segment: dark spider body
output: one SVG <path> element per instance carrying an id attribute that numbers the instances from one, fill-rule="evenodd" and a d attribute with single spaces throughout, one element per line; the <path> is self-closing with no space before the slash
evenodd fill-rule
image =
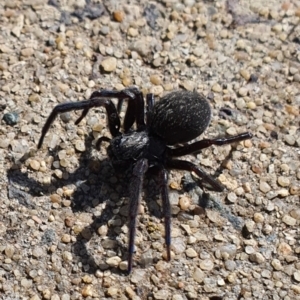
<path id="1" fill-rule="evenodd" d="M 122 164 L 126 165 L 130 165 L 140 159 L 143 158 L 147 159 L 149 167 L 156 165 L 162 162 L 166 146 L 164 142 L 159 139 L 149 135 L 148 130 L 144 130 L 140 132 L 133 131 L 116 137 L 110 141 L 110 145 L 108 149 L 108 152 L 113 164 L 116 165 Z"/>
<path id="2" fill-rule="evenodd" d="M 203 181 L 207 183 L 216 191 L 221 191 L 225 188 L 217 181 L 198 167 L 190 162 L 173 158 L 197 152 L 212 145 L 222 145 L 240 141 L 251 138 L 252 134 L 247 132 L 228 138 L 205 139 L 183 146 L 173 146 L 188 142 L 202 134 L 209 124 L 211 117 L 211 109 L 205 97 L 195 92 L 183 91 L 170 92 L 155 104 L 153 94 L 147 94 L 146 98 L 147 102 L 146 113 L 145 112 L 143 95 L 135 86 L 119 91 L 102 90 L 94 92 L 88 100 L 77 102 L 71 102 L 60 104 L 55 107 L 44 125 L 38 147 L 42 145 L 44 137 L 57 114 L 74 110 L 83 110 L 81 115 L 74 124 L 78 124 L 86 115 L 91 107 L 105 106 L 108 117 L 108 126 L 113 138 L 101 137 L 95 145 L 98 149 L 102 141 L 109 142 L 108 153 L 114 166 L 132 166 L 132 177 L 130 185 L 129 224 L 129 244 L 128 273 L 132 268 L 132 262 L 134 250 L 134 242 L 136 227 L 136 219 L 144 175 L 149 168 L 154 167 L 158 170 L 159 183 L 162 197 L 162 204 L 165 226 L 165 239 L 167 250 L 167 259 L 170 260 L 171 254 L 171 210 L 168 195 L 168 169 L 177 169 L 186 170 L 196 173 Z M 120 132 L 121 125 L 119 114 L 124 99 L 129 100 L 123 124 L 123 132 Z M 117 98 L 119 102 L 117 108 L 109 98 Z M 136 129 L 131 128 L 135 122 Z"/>
<path id="3" fill-rule="evenodd" d="M 147 122 L 147 127 L 141 131 L 135 131 L 131 130 L 127 133 L 117 136 L 110 141 L 109 154 L 114 163 L 124 163 L 128 161 L 131 164 L 139 159 L 144 158 L 148 160 L 148 167 L 165 164 L 166 154 L 166 146 L 175 144 L 184 143 L 193 139 L 200 135 L 210 122 L 211 114 L 210 106 L 204 97 L 195 92 L 177 91 L 168 94 L 153 106 L 153 112 L 149 112 Z M 181 114 L 185 118 L 178 118 Z"/>

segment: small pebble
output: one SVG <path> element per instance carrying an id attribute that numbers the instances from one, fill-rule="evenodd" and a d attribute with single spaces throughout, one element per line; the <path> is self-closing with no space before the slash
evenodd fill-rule
<path id="1" fill-rule="evenodd" d="M 241 69 L 240 72 L 240 73 L 245 80 L 248 81 L 249 80 L 251 75 L 249 71 L 245 69 Z"/>
<path id="2" fill-rule="evenodd" d="M 226 129 L 226 132 L 227 134 L 232 136 L 237 135 L 237 132 L 235 127 L 228 127 L 230 128 Z"/>
<path id="3" fill-rule="evenodd" d="M 70 189 L 66 188 L 68 189 L 64 189 L 63 194 L 65 197 L 72 197 L 73 193 L 74 195 L 75 190 L 74 189 Z"/>
<path id="4" fill-rule="evenodd" d="M 286 135 L 284 138 L 285 142 L 289 145 L 292 146 L 294 145 L 296 141 L 295 136 L 291 135 Z"/>
<path id="5" fill-rule="evenodd" d="M 135 295 L 135 293 L 133 289 L 129 286 L 127 286 L 125 290 L 127 295 L 128 295 L 130 299 L 133 299 Z"/>
<path id="6" fill-rule="evenodd" d="M 121 261 L 121 258 L 118 256 L 115 256 L 111 257 L 106 260 L 106 264 L 110 266 L 111 267 L 117 267 Z"/>
<path id="7" fill-rule="evenodd" d="M 25 57 L 29 57 L 33 55 L 34 53 L 34 49 L 32 48 L 25 48 L 21 50 L 21 55 Z"/>
<path id="8" fill-rule="evenodd" d="M 219 212 L 212 210 L 208 210 L 207 209 L 206 214 L 209 220 L 215 223 L 218 223 L 220 219 L 220 215 Z"/>
<path id="9" fill-rule="evenodd" d="M 270 191 L 271 189 L 270 185 L 264 181 L 260 181 L 259 187 L 260 191 L 263 191 L 261 192 L 266 193 Z"/>
<path id="10" fill-rule="evenodd" d="M 182 84 L 182 85 L 185 90 L 192 91 L 195 89 L 195 83 L 193 81 L 189 80 L 184 80 Z"/>
<path id="11" fill-rule="evenodd" d="M 300 286 L 298 285 L 291 285 L 291 290 L 293 290 L 296 294 L 300 294 Z"/>
<path id="12" fill-rule="evenodd" d="M 285 187 L 289 186 L 290 185 L 290 181 L 289 178 L 283 176 L 279 176 L 277 181 L 280 186 Z"/>
<path id="13" fill-rule="evenodd" d="M 251 101 L 247 103 L 247 107 L 250 109 L 256 109 L 256 107 L 257 107 L 255 102 Z"/>
<path id="14" fill-rule="evenodd" d="M 63 173 L 62 170 L 58 169 L 55 169 L 54 172 L 55 176 L 60 179 L 63 177 Z M 65 165 L 66 167 L 68 164 L 69 163 L 61 162 L 60 160 L 60 165 L 63 166 Z"/>
<path id="15" fill-rule="evenodd" d="M 109 34 L 110 30 L 111 29 L 107 26 L 102 26 L 100 29 L 100 33 L 104 35 L 105 35 Z"/>
<path id="16" fill-rule="evenodd" d="M 248 89 L 244 87 L 241 87 L 238 92 L 239 96 L 243 97 L 247 95 L 248 91 Z"/>
<path id="17" fill-rule="evenodd" d="M 263 230 L 263 233 L 267 235 L 271 234 L 273 229 L 271 225 L 267 224 L 265 224 L 262 230 Z"/>
<path id="18" fill-rule="evenodd" d="M 188 248 L 188 250 L 187 248 L 185 252 L 186 254 L 189 258 L 194 258 L 198 256 L 197 252 L 192 248 Z"/>
<path id="19" fill-rule="evenodd" d="M 61 196 L 57 194 L 52 194 L 51 196 L 50 194 L 50 199 L 52 203 L 61 203 Z"/>
<path id="20" fill-rule="evenodd" d="M 125 15 L 125 13 L 123 11 L 117 10 L 118 11 L 114 11 L 113 14 L 114 20 L 121 23 L 124 19 Z"/>
<path id="21" fill-rule="evenodd" d="M 128 269 L 128 262 L 126 261 L 122 261 L 121 263 L 120 261 L 119 268 L 124 271 Z"/>
<path id="22" fill-rule="evenodd" d="M 50 299 L 51 295 L 51 291 L 49 289 L 45 289 L 42 293 L 44 299 L 48 299 L 46 300 Z"/>
<path id="23" fill-rule="evenodd" d="M 87 283 L 92 283 L 93 279 L 92 277 L 88 275 L 84 275 L 82 278 L 82 282 Z"/>
<path id="24" fill-rule="evenodd" d="M 127 32 L 128 35 L 132 37 L 134 37 L 138 36 L 139 33 L 137 29 L 132 27 L 130 27 Z"/>
<path id="25" fill-rule="evenodd" d="M 290 211 L 291 218 L 292 217 L 297 220 L 300 220 L 300 208 L 296 208 Z"/>
<path id="26" fill-rule="evenodd" d="M 200 263 L 200 268 L 203 270 L 209 271 L 213 269 L 214 268 L 214 264 L 212 260 L 208 259 L 204 260 L 203 259 Z"/>
<path id="27" fill-rule="evenodd" d="M 231 283 L 235 283 L 235 282 L 237 278 L 236 274 L 234 273 L 232 273 L 228 275 L 227 278 L 228 282 Z"/>
<path id="28" fill-rule="evenodd" d="M 60 166 L 65 168 L 68 167 L 69 163 L 69 160 L 64 158 L 60 160 L 60 162 L 59 160 Z M 77 149 L 77 148 L 75 149 L 79 151 L 81 151 Z M 61 174 L 59 172 L 56 174 Z M 82 146 L 77 146 L 80 147 Z"/>
<path id="29" fill-rule="evenodd" d="M 179 205 L 182 211 L 183 210 L 188 210 L 188 207 L 189 209 L 191 203 L 190 202 L 190 198 L 186 197 L 187 196 L 184 196 L 180 197 L 179 201 Z"/>
<path id="30" fill-rule="evenodd" d="M 220 280 L 219 278 L 217 282 L 218 286 L 224 286 L 225 285 L 225 281 L 221 278 Z"/>
<path id="31" fill-rule="evenodd" d="M 255 213 L 253 218 L 256 223 L 263 223 L 264 221 L 264 216 L 260 213 Z"/>
<path id="32" fill-rule="evenodd" d="M 260 264 L 264 263 L 265 261 L 265 259 L 261 253 L 257 252 L 250 254 L 249 257 L 250 261 Z"/>
<path id="33" fill-rule="evenodd" d="M 298 282 L 300 282 L 300 271 L 296 271 L 293 275 L 293 278 Z"/>
<path id="34" fill-rule="evenodd" d="M 3 115 L 3 119 L 6 123 L 8 125 L 12 126 L 17 124 L 19 120 L 19 116 L 18 113 L 14 112 L 10 113 L 7 113 Z"/>
<path id="35" fill-rule="evenodd" d="M 282 270 L 283 269 L 283 265 L 282 267 L 280 260 L 276 259 L 273 259 L 271 263 L 274 269 L 278 271 Z"/>
<path id="36" fill-rule="evenodd" d="M 211 87 L 213 88 L 211 88 L 213 92 L 220 93 L 222 92 L 222 87 L 217 83 L 216 83 Z"/>
<path id="37" fill-rule="evenodd" d="M 230 271 L 234 271 L 236 268 L 236 263 L 234 261 L 230 260 L 226 260 L 224 263 L 226 270 Z"/>
<path id="38" fill-rule="evenodd" d="M 250 254 L 251 254 L 255 253 L 255 249 L 251 246 L 249 245 L 245 247 L 245 253 Z"/>
<path id="39" fill-rule="evenodd" d="M 73 260 L 72 253 L 68 252 L 69 251 L 64 251 L 62 256 L 64 260 L 64 261 L 68 262 L 66 261 L 71 262 Z"/>
<path id="40" fill-rule="evenodd" d="M 169 291 L 167 290 L 160 290 L 158 291 L 153 293 L 154 299 L 159 300 L 163 300 L 168 299 L 169 295 Z"/>
<path id="41" fill-rule="evenodd" d="M 5 254 L 8 258 L 12 258 L 13 254 L 14 256 L 15 250 L 15 249 L 13 245 L 7 245 L 5 249 Z"/>
<path id="42" fill-rule="evenodd" d="M 88 297 L 88 296 L 92 297 L 93 295 L 93 290 L 91 285 L 86 285 L 82 290 L 81 292 L 83 297 Z"/>
<path id="43" fill-rule="evenodd" d="M 155 85 L 157 86 L 152 86 L 150 90 L 150 92 L 154 94 L 156 96 L 158 96 L 162 94 L 163 92 L 163 87 L 160 85 Z"/>
<path id="44" fill-rule="evenodd" d="M 136 284 L 137 283 L 143 282 L 145 274 L 146 271 L 142 269 L 133 269 L 130 280 L 131 282 Z M 160 270 L 165 270 L 165 263 L 161 261 L 155 266 Z"/>
<path id="45" fill-rule="evenodd" d="M 278 196 L 283 197 L 287 197 L 289 194 L 289 190 L 287 189 L 281 189 L 277 191 Z"/>
<path id="46" fill-rule="evenodd" d="M 23 279 L 21 281 L 21 286 L 27 289 L 29 289 L 32 285 L 33 282 L 31 281 L 33 280 Z"/>
<path id="47" fill-rule="evenodd" d="M 296 225 L 297 220 L 294 218 L 288 215 L 284 215 L 282 219 L 282 221 L 286 224 L 290 226 L 292 226 Z"/>
<path id="48" fill-rule="evenodd" d="M 244 225 L 249 233 L 252 233 L 255 229 L 256 226 L 254 221 L 250 220 L 246 220 Z"/>
<path id="49" fill-rule="evenodd" d="M 291 195 L 300 195 L 300 184 L 292 184 L 290 187 L 289 191 Z"/>
<path id="50" fill-rule="evenodd" d="M 110 297 L 114 297 L 118 294 L 119 290 L 119 288 L 112 286 L 110 287 L 109 287 L 107 291 L 107 295 Z"/>
<path id="51" fill-rule="evenodd" d="M 40 102 L 40 96 L 38 94 L 34 93 L 33 93 L 28 97 L 28 101 L 32 103 L 31 104 L 35 105 L 34 104 L 34 103 L 39 102 Z"/>
<path id="52" fill-rule="evenodd" d="M 205 273 L 199 268 L 195 268 L 194 271 L 194 272 L 192 276 L 194 280 L 198 283 L 202 283 L 205 277 Z"/>
<path id="53" fill-rule="evenodd" d="M 60 118 L 64 123 L 68 123 L 71 119 L 72 117 L 70 112 L 65 112 L 61 114 L 60 113 Z M 64 85 L 64 87 L 61 86 L 61 88 L 63 91 L 67 91 L 69 89 L 68 85 Z"/>
<path id="54" fill-rule="evenodd" d="M 232 244 L 226 244 L 224 245 L 219 248 L 221 256 L 223 257 L 221 258 L 227 259 L 231 257 L 231 258 L 235 256 L 237 249 L 236 245 Z"/>
<path id="55" fill-rule="evenodd" d="M 70 243 L 71 241 L 71 236 L 68 234 L 64 234 L 61 239 L 62 242 L 65 243 Z"/>
<path id="56" fill-rule="evenodd" d="M 236 44 L 236 48 L 240 50 L 241 50 L 245 49 L 246 45 L 245 41 L 241 39 L 237 41 Z"/>
<path id="57" fill-rule="evenodd" d="M 42 257 L 45 255 L 45 251 L 43 250 L 44 249 L 38 246 L 37 246 L 33 249 L 32 254 L 35 258 Z"/>
<path id="58" fill-rule="evenodd" d="M 229 194 L 228 192 L 227 199 L 230 203 L 235 203 L 237 199 L 237 195 L 235 193 L 231 192 Z"/>
<path id="59" fill-rule="evenodd" d="M 277 250 L 278 254 L 280 255 L 287 256 L 291 254 L 292 252 L 291 246 L 288 244 L 284 242 L 281 242 L 278 247 Z"/>
<path id="60" fill-rule="evenodd" d="M 101 64 L 102 67 L 105 72 L 111 72 L 115 71 L 117 64 L 117 59 L 113 57 L 109 57 L 111 58 L 108 58 L 102 61 Z"/>

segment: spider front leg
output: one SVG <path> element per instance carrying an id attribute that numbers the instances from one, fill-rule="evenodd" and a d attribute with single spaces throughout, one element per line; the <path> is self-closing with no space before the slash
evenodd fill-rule
<path id="1" fill-rule="evenodd" d="M 58 114 L 70 111 L 79 110 L 83 110 L 81 117 L 79 117 L 75 123 L 78 124 L 87 113 L 90 108 L 104 106 L 106 109 L 108 116 L 108 122 L 110 131 L 113 137 L 119 135 L 120 124 L 120 120 L 115 106 L 110 99 L 93 98 L 93 99 L 86 100 L 77 102 L 73 102 L 63 103 L 56 106 L 51 113 L 48 118 L 42 130 L 42 133 L 38 145 L 38 149 L 41 148 L 44 138 L 52 123 L 55 119 Z"/>
<path id="2" fill-rule="evenodd" d="M 141 191 L 143 183 L 143 179 L 144 175 L 148 169 L 148 162 L 146 158 L 138 160 L 133 169 L 133 176 L 132 181 L 130 185 L 130 192 L 129 215 L 129 243 L 128 250 L 129 254 L 128 259 L 128 273 L 130 273 L 132 269 L 132 265 L 134 250 L 134 244 L 136 229 L 136 220 L 138 209 L 140 198 Z"/>
<path id="3" fill-rule="evenodd" d="M 145 128 L 144 111 L 144 101 L 142 92 L 136 87 L 133 86 L 119 91 L 104 90 L 93 92 L 90 98 L 91 100 L 94 98 L 114 98 L 118 99 L 117 111 L 120 112 L 122 104 L 124 99 L 129 99 L 127 110 L 125 115 L 123 127 L 125 132 L 129 131 L 135 120 L 137 125 L 137 130 L 142 130 Z M 84 115 L 82 118 L 87 114 L 88 110 L 87 110 Z"/>

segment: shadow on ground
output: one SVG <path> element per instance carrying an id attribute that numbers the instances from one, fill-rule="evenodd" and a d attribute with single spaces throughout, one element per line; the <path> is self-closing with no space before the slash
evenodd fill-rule
<path id="1" fill-rule="evenodd" d="M 92 138 L 88 136 L 85 140 L 86 151 L 79 157 L 79 165 L 75 172 L 70 174 L 69 179 L 57 179 L 52 176 L 51 186 L 41 184 L 33 178 L 30 178 L 27 173 L 22 173 L 20 167 L 25 160 L 11 167 L 7 172 L 8 182 L 8 198 L 18 200 L 20 204 L 25 206 L 29 209 L 36 208 L 36 202 L 40 197 L 49 195 L 56 191 L 57 189 L 71 184 L 76 186 L 75 192 L 72 196 L 71 208 L 73 213 L 80 212 L 89 212 L 92 216 L 93 222 L 87 226 L 82 230 L 82 234 L 76 236 L 77 240 L 72 246 L 72 251 L 79 259 L 83 266 L 89 266 L 84 272 L 93 273 L 98 269 L 105 269 L 105 263 L 97 263 L 92 255 L 87 248 L 87 244 L 102 225 L 106 225 L 117 216 L 120 216 L 121 224 L 116 225 L 119 229 L 127 222 L 129 189 L 128 188 L 132 171 L 129 169 L 118 172 L 113 168 L 108 158 L 100 161 L 92 155 Z M 145 201 L 150 215 L 161 218 L 162 216 L 159 206 L 155 200 L 159 197 L 159 188 L 151 174 L 147 174 L 145 180 L 148 184 L 144 191 Z M 107 237 L 114 242 L 115 250 L 122 258 L 122 260 L 127 260 L 127 247 L 118 240 L 119 232 L 115 231 L 116 226 L 108 226 Z M 110 200 L 110 193 L 117 193 L 120 200 L 124 200 L 121 206 L 117 207 L 114 201 Z M 94 208 L 103 203 L 107 203 L 99 216 L 94 213 Z M 52 234 L 53 238 L 46 237 L 50 246 L 55 240 L 55 234 Z M 53 149 L 50 154 L 58 160 L 57 155 L 58 149 Z M 115 208 L 119 208 L 121 212 L 117 215 L 112 212 Z M 120 269 L 116 269 L 112 272 L 121 273 Z M 115 179 L 112 184 L 111 178 Z"/>

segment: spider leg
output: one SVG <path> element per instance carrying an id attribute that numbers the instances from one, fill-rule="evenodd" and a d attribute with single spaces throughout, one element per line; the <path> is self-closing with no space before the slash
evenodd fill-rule
<path id="1" fill-rule="evenodd" d="M 163 168 L 159 170 L 159 180 L 161 192 L 162 200 L 163 213 L 165 225 L 165 240 L 167 251 L 167 260 L 169 261 L 171 258 L 170 245 L 171 247 L 171 210 L 170 203 L 168 195 L 168 185 L 167 187 L 168 181 L 168 173 L 166 169 Z"/>
<path id="2" fill-rule="evenodd" d="M 97 150 L 100 150 L 101 143 L 104 141 L 106 142 L 110 142 L 111 140 L 111 139 L 105 136 L 101 136 L 103 137 L 100 137 L 97 141 L 95 146 Z"/>
<path id="3" fill-rule="evenodd" d="M 167 160 L 166 163 L 166 167 L 170 169 L 174 169 L 185 170 L 196 173 L 196 175 L 209 184 L 215 191 L 220 192 L 224 190 L 224 186 L 209 175 L 207 174 L 197 166 L 194 164 L 188 161 L 180 160 Z"/>
<path id="4" fill-rule="evenodd" d="M 143 158 L 143 159 L 138 160 L 133 169 L 133 177 L 130 186 L 130 193 L 129 216 L 129 246 L 128 250 L 129 254 L 128 259 L 128 273 L 130 273 L 132 269 L 132 263 L 134 251 L 134 244 L 136 229 L 136 220 L 141 191 L 143 183 L 143 177 L 145 173 L 148 169 L 148 160 Z"/>
<path id="5" fill-rule="evenodd" d="M 125 99 L 119 99 L 117 106 L 117 110 L 120 115 L 121 110 L 124 100 Z"/>
<path id="6" fill-rule="evenodd" d="M 120 91 L 102 90 L 93 92 L 90 99 L 97 98 L 117 98 L 118 100 L 117 110 L 120 111 L 124 99 L 129 99 L 132 101 L 129 101 L 124 121 L 124 131 L 127 132 L 131 127 L 135 120 L 137 125 L 137 130 L 142 130 L 145 128 L 144 111 L 144 101 L 142 92 L 136 87 L 132 86 L 127 88 Z"/>
<path id="7" fill-rule="evenodd" d="M 92 99 L 77 102 L 73 102 L 63 103 L 56 106 L 51 113 L 48 118 L 42 130 L 42 133 L 38 145 L 39 149 L 42 145 L 44 138 L 52 123 L 55 119 L 58 114 L 70 111 L 77 110 L 83 110 L 81 117 L 77 118 L 76 124 L 78 124 L 87 113 L 91 107 L 96 107 L 105 106 L 108 116 L 108 122 L 110 131 L 113 137 L 119 135 L 120 124 L 120 120 L 115 106 L 112 101 L 108 99 L 104 99 L 93 97 Z"/>
<path id="8" fill-rule="evenodd" d="M 193 153 L 193 152 L 197 152 L 212 145 L 217 145 L 219 146 L 236 142 L 252 138 L 253 135 L 249 132 L 245 132 L 238 135 L 230 137 L 219 138 L 213 139 L 204 139 L 185 146 L 172 149 L 171 148 L 167 148 L 167 152 L 169 156 L 178 157 L 178 156 L 182 156 Z"/>
<path id="9" fill-rule="evenodd" d="M 127 105 L 127 108 L 126 113 L 124 119 L 123 125 L 124 131 L 125 133 L 129 131 L 129 130 L 132 126 L 135 120 L 136 110 L 136 103 L 132 102 L 134 101 L 129 101 Z"/>
<path id="10" fill-rule="evenodd" d="M 151 94 L 147 94 L 146 96 L 147 108 L 147 116 L 146 114 L 147 125 L 150 125 L 151 123 L 152 116 L 153 114 L 154 107 L 155 101 L 154 96 L 151 92 Z"/>

